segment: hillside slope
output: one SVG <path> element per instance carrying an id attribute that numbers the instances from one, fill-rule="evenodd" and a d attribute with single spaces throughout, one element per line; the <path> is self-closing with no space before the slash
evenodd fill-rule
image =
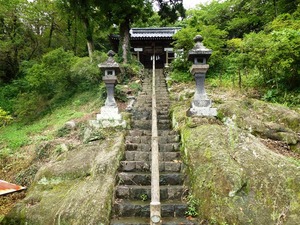
<path id="1" fill-rule="evenodd" d="M 300 190 L 299 180 L 300 170 L 299 151 L 300 113 L 282 106 L 263 102 L 250 97 L 237 91 L 217 88 L 207 90 L 218 110 L 218 118 L 203 118 L 186 116 L 194 89 L 194 83 L 186 84 L 175 84 L 169 89 L 173 100 L 172 113 L 174 129 L 181 132 L 182 149 L 190 176 L 190 186 L 193 200 L 199 204 L 197 210 L 201 224 L 281 224 L 296 225 L 300 219 L 300 206 L 299 202 Z M 94 130 L 88 127 L 88 121 L 93 118 L 96 108 L 94 112 L 77 119 L 76 128 L 70 128 L 68 124 L 62 125 L 55 130 L 60 134 L 48 143 L 54 143 L 64 139 L 58 145 L 46 145 L 32 154 L 43 159 L 39 161 L 37 168 L 31 170 L 33 179 L 23 200 L 17 201 L 4 219 L 1 224 L 83 224 L 109 224 L 109 217 L 116 171 L 123 152 L 125 129 L 116 129 Z M 25 178 L 28 166 L 23 168 Z"/>

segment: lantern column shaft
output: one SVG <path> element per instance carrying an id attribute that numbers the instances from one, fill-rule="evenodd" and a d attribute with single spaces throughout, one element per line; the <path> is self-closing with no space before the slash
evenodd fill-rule
<path id="1" fill-rule="evenodd" d="M 117 107 L 116 100 L 115 102 L 114 94 L 115 84 L 110 84 L 112 83 L 108 84 L 106 82 L 107 96 L 105 103 L 105 106 L 110 107 Z"/>
<path id="2" fill-rule="evenodd" d="M 195 77 L 196 85 L 196 89 L 193 102 L 195 106 L 200 107 L 210 107 L 211 105 L 211 100 L 209 100 L 206 94 L 205 87 L 205 74 L 195 74 L 194 77 Z"/>

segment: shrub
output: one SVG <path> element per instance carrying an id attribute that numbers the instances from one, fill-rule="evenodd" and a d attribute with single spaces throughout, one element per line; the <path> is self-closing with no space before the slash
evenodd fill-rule
<path id="1" fill-rule="evenodd" d="M 70 73 L 71 71 L 70 77 L 74 84 L 75 83 L 76 83 L 77 89 L 81 91 L 84 91 L 89 90 L 91 86 L 94 86 L 98 85 L 101 80 L 101 75 L 96 63 L 93 61 L 91 62 L 90 58 L 86 57 L 82 58 L 78 58 L 75 64 L 71 66 Z"/>
<path id="2" fill-rule="evenodd" d="M 13 120 L 12 116 L 10 116 L 8 112 L 4 111 L 0 106 L 0 127 L 3 126 L 4 126 L 8 124 Z"/>
<path id="3" fill-rule="evenodd" d="M 171 75 L 172 80 L 176 82 L 185 82 L 192 81 L 193 79 L 193 77 L 191 73 L 178 70 L 174 70 L 173 72 L 172 70 L 170 77 Z"/>

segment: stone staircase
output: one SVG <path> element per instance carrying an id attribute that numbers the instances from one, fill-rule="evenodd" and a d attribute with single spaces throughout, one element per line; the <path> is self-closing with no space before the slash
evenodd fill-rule
<path id="1" fill-rule="evenodd" d="M 118 181 L 115 193 L 115 204 L 114 202 L 111 225 L 143 225 L 150 224 L 151 179 L 151 102 L 151 88 L 152 84 L 151 77 L 152 72 L 148 70 L 143 85 L 143 91 L 139 95 L 133 111 L 132 126 L 126 138 L 126 149 L 124 158 L 120 166 L 118 176 Z M 168 225 L 183 224 L 181 225 L 196 224 L 195 222 L 190 221 L 185 218 L 185 213 L 187 210 L 187 204 L 183 201 L 187 194 L 187 190 L 184 184 L 185 175 L 183 173 L 183 165 L 180 160 L 179 141 L 179 136 L 171 127 L 171 122 L 169 118 L 169 99 L 165 81 L 162 70 L 156 70 L 157 107 L 159 152 L 160 188 L 161 208 L 162 224 Z"/>

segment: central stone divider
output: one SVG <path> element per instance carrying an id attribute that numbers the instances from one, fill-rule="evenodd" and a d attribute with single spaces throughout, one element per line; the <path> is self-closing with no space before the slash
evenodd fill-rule
<path id="1" fill-rule="evenodd" d="M 117 183 L 115 193 L 115 199 L 113 207 L 111 225 L 146 225 L 150 224 L 151 175 L 151 139 L 152 97 L 151 76 L 146 75 L 143 84 L 143 91 L 139 94 L 135 105 L 132 112 L 132 120 L 131 129 L 126 137 L 124 158 L 120 163 L 119 171 L 117 177 Z M 183 172 L 183 164 L 180 158 L 180 143 L 179 134 L 171 129 L 171 122 L 169 118 L 169 110 L 170 102 L 167 91 L 165 79 L 161 70 L 156 70 L 156 85 L 157 107 L 158 133 L 159 159 L 159 168 L 160 174 L 159 178 L 162 222 L 163 225 L 171 225 L 180 224 L 185 225 L 197 223 L 185 219 L 185 214 L 187 207 L 185 200 L 187 193 L 187 189 L 184 185 L 185 176 Z M 151 71 L 146 71 L 149 75 Z"/>

